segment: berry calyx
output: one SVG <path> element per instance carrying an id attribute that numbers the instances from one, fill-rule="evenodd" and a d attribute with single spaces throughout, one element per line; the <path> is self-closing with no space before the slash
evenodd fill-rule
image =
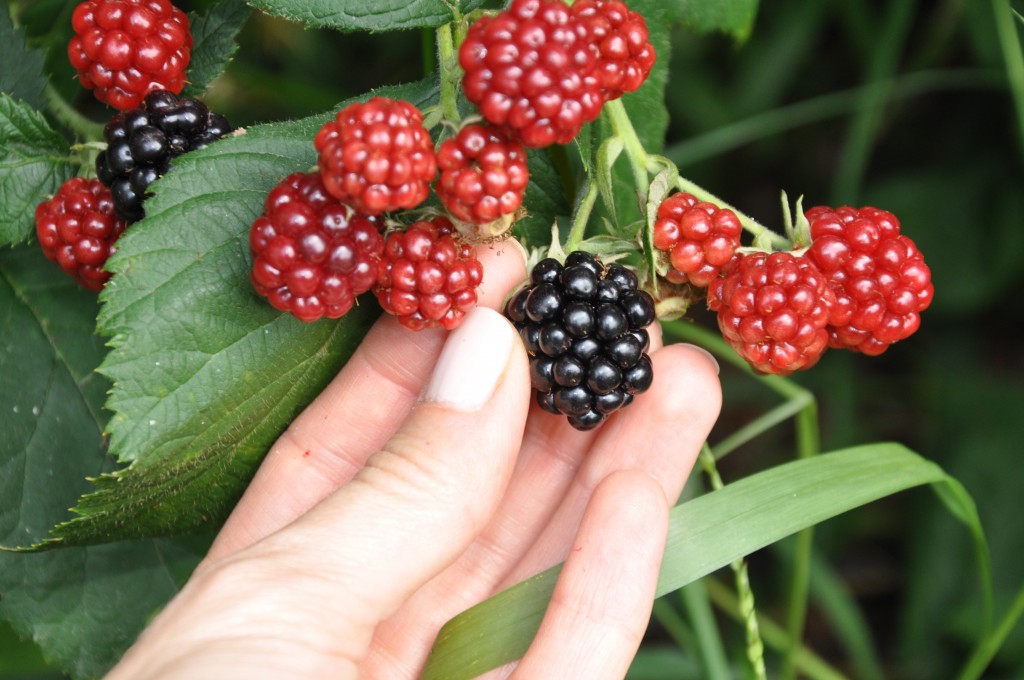
<path id="1" fill-rule="evenodd" d="M 38 205 L 35 212 L 36 233 L 44 254 L 48 259 L 57 263 L 63 271 L 70 275 L 82 286 L 97 291 L 103 288 L 110 275 L 103 267 L 110 254 L 115 251 L 114 244 L 128 225 L 116 216 L 110 191 L 99 180 L 76 177 L 63 183 L 53 198 Z"/>
<path id="2" fill-rule="evenodd" d="M 813 366 L 828 347 L 829 335 L 827 328 L 836 299 L 825 276 L 810 259 L 787 252 L 758 252 L 738 256 L 723 267 L 722 275 L 707 288 L 708 307 L 717 313 L 718 324 L 724 338 L 756 371 L 765 374 L 785 375 Z"/>
<path id="3" fill-rule="evenodd" d="M 197 99 L 177 97 L 174 93 L 164 90 L 156 90 L 146 95 L 140 107 L 117 114 L 105 125 L 104 136 L 108 146 L 96 158 L 96 168 L 99 178 L 112 192 L 115 209 L 120 218 L 130 223 L 140 220 L 145 214 L 143 203 L 147 197 L 150 184 L 163 175 L 171 168 L 173 159 L 187 152 L 203 148 L 233 131 L 225 116 L 210 111 L 204 103 Z"/>
<path id="4" fill-rule="evenodd" d="M 373 291 L 384 310 L 396 316 L 402 325 L 413 330 L 435 327 L 451 330 L 459 325 L 465 316 L 477 303 L 477 290 L 483 278 L 483 268 L 473 248 L 457 239 L 452 223 L 446 218 L 438 217 L 428 221 L 418 221 L 402 231 L 393 232 L 387 236 L 383 255 L 378 264 L 378 279 Z"/>
<path id="5" fill-rule="evenodd" d="M 292 173 L 267 194 L 263 213 L 253 222 L 250 232 L 250 247 L 254 259 L 250 276 L 254 289 L 277 309 L 290 313 L 305 323 L 323 318 L 339 318 L 351 309 L 357 296 L 369 290 L 377 279 L 377 264 L 385 246 L 377 218 L 360 214 L 328 194 L 318 174 Z"/>
<path id="6" fill-rule="evenodd" d="M 459 60 L 464 71 L 463 88 L 467 98 L 477 106 L 484 118 L 527 146 L 535 148 L 568 143 L 575 138 L 584 124 L 597 118 L 604 102 L 597 70 L 599 54 L 585 27 L 562 0 L 514 0 L 509 7 L 495 16 L 483 17 L 471 25 L 459 52 Z"/>
<path id="7" fill-rule="evenodd" d="M 353 206 L 357 211 L 369 215 L 417 207 L 426 199 L 437 170 L 432 139 L 423 125 L 422 113 L 409 102 L 379 97 L 375 97 L 364 103 L 355 103 L 344 108 L 318 131 L 314 141 L 319 157 L 318 163 L 327 190 L 335 197 Z"/>
<path id="8" fill-rule="evenodd" d="M 596 72 L 604 100 L 612 100 L 637 89 L 645 82 L 656 60 L 656 53 L 648 38 L 648 29 L 643 15 L 629 9 L 626 4 L 618 0 L 576 0 L 571 7 L 572 15 L 585 27 L 587 39 L 596 47 L 598 55 Z"/>
<path id="9" fill-rule="evenodd" d="M 829 330 L 831 347 L 850 349 L 870 355 L 882 354 L 891 344 L 912 335 L 920 327 L 920 313 L 930 305 L 934 294 L 930 270 L 913 241 L 900 233 L 900 223 L 892 213 L 872 207 L 855 208 L 847 206 L 834 209 L 821 205 L 806 211 L 812 239 L 807 255 L 827 277 L 836 298 L 836 308 Z"/>
<path id="10" fill-rule="evenodd" d="M 505 313 L 519 331 L 529 357 L 531 380 L 539 406 L 550 413 L 567 416 L 570 425 L 577 430 L 589 430 L 601 424 L 614 412 L 629 405 L 636 395 L 647 390 L 653 381 L 653 365 L 647 353 L 650 341 L 646 328 L 655 318 L 654 302 L 649 294 L 637 289 L 637 276 L 619 264 L 604 265 L 590 253 L 576 251 L 567 256 L 564 265 L 553 258 L 542 259 L 532 270 L 529 284 L 513 295 L 506 304 Z"/>
<path id="11" fill-rule="evenodd" d="M 663 201 L 659 207 L 653 231 L 653 244 L 656 249 L 666 253 L 671 268 L 666 276 L 671 283 L 690 283 L 699 287 L 706 287 L 719 276 L 722 267 L 733 258 L 740 243 L 742 226 L 738 218 L 732 210 L 720 208 L 712 203 L 700 201 L 691 194 L 680 192 L 672 195 Z"/>
<path id="12" fill-rule="evenodd" d="M 76 7 L 71 18 L 75 34 L 68 43 L 68 55 L 83 87 L 93 90 L 98 100 L 122 111 L 136 108 L 149 92 L 160 89 L 179 94 L 184 86 L 193 42 L 187 15 L 167 0 L 87 0 Z"/>
<path id="13" fill-rule="evenodd" d="M 529 178 L 525 148 L 517 142 L 509 139 L 495 128 L 472 123 L 462 128 L 456 136 L 442 143 L 437 153 L 437 160 L 440 173 L 435 187 L 438 198 L 451 215 L 458 220 L 475 225 L 486 225 L 501 220 L 501 224 L 488 231 L 487 236 L 498 236 L 511 226 L 512 218 L 521 205 Z"/>

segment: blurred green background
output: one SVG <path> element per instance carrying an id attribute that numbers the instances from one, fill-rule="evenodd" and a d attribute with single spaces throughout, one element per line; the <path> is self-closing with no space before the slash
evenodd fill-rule
<path id="1" fill-rule="evenodd" d="M 1018 292 L 1024 283 L 1024 112 L 1015 108 L 997 16 L 1004 0 L 939 0 L 919 1 L 778 0 L 761 5 L 752 34 L 745 42 L 675 30 L 667 99 L 672 119 L 666 151 L 684 175 L 771 227 L 781 229 L 780 189 L 806 205 L 874 205 L 894 212 L 931 265 L 936 294 L 917 335 L 876 358 L 831 351 L 812 371 L 794 378 L 818 396 L 824 450 L 880 440 L 898 440 L 940 465 L 963 483 L 977 502 L 991 549 L 999 615 L 1024 582 L 1021 445 L 1024 441 L 1024 353 L 1015 332 L 1024 304 Z M 968 535 L 928 490 L 897 495 L 824 524 L 815 532 L 818 562 L 805 642 L 828 662 L 851 677 L 951 678 L 968 657 L 982 625 L 974 559 Z M 433 38 L 416 33 L 340 35 L 254 14 L 241 34 L 237 58 L 208 94 L 207 103 L 241 125 L 319 113 L 348 97 L 377 86 L 419 79 Z M 670 641 L 671 616 L 654 620 L 631 678 L 700 678 L 693 655 Z M 724 366 L 725 406 L 712 443 L 777 403 L 777 397 L 749 377 Z M 793 458 L 791 428 L 786 423 L 734 452 L 719 467 L 726 482 Z M 786 545 L 751 556 L 750 569 L 759 610 L 779 621 L 786 595 Z M 62 677 L 46 668 L 37 651 L 0 624 L 0 678 Z M 1016 626 L 985 678 L 1024 678 L 1024 626 Z M 733 660 L 742 659 L 743 628 L 716 611 Z M 678 595 L 672 595 L 660 607 L 681 613 Z M 713 328 L 713 318 L 696 309 L 693 320 Z M 1024 22 L 1013 20 L 1007 32 L 1018 41 Z M 70 68 L 56 60 L 50 66 L 58 75 Z M 40 8 L 64 8 L 66 3 L 40 2 Z M 1008 54 L 1021 60 L 1019 41 Z M 746 674 L 737 660 L 735 677 Z"/>

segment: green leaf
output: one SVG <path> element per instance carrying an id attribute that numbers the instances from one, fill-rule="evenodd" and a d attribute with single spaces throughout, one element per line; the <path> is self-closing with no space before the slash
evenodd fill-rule
<path id="1" fill-rule="evenodd" d="M 93 371 L 105 353 L 102 341 L 92 333 L 98 308 L 96 294 L 79 287 L 33 245 L 0 252 L 0 406 L 0 545 L 13 545 L 40 540 L 48 527 L 67 518 L 68 502 L 89 488 L 85 478 L 111 466 L 105 454 L 102 403 L 110 383 Z M 138 541 L 94 548 L 79 548 L 39 555 L 0 553 L 0 615 L 23 637 L 35 640 L 49 660 L 78 677 L 95 677 L 104 673 L 134 639 L 153 612 L 171 597 L 203 551 L 163 541 Z"/>
<path id="2" fill-rule="evenodd" d="M 682 587 L 784 537 L 866 503 L 915 486 L 931 484 L 939 488 L 956 486 L 956 493 L 944 495 L 944 500 L 959 503 L 957 511 L 977 538 L 981 531 L 973 503 L 961 493 L 963 488 L 937 466 L 898 444 L 873 444 L 834 452 L 777 466 L 680 505 L 671 510 L 669 534 L 657 589 L 657 597 Z M 449 621 L 441 630 L 422 675 L 425 680 L 470 678 L 516 659 L 525 652 L 538 629 L 562 565 L 558 565 L 492 597 Z M 982 579 L 987 590 L 990 577 L 982 564 Z"/>
<path id="3" fill-rule="evenodd" d="M 698 0 L 677 0 L 671 5 L 672 18 L 692 29 L 701 33 L 714 32 L 721 32 L 731 35 L 742 42 L 751 34 L 758 7 L 758 0 L 717 0 L 713 2 Z"/>
<path id="4" fill-rule="evenodd" d="M 20 28 L 16 29 L 12 23 L 7 1 L 0 3 L 0 91 L 8 95 L 16 101 L 21 100 L 34 109 L 41 109 L 44 105 L 43 91 L 47 82 L 44 70 L 45 54 L 40 50 L 27 48 L 24 33 Z"/>
<path id="5" fill-rule="evenodd" d="M 69 147 L 67 141 L 51 129 L 43 116 L 24 103 L 16 102 L 6 94 L 0 93 L 0 246 L 18 243 L 28 239 L 34 229 L 34 212 L 37 204 L 53 195 L 62 183 L 74 175 L 74 165 L 69 155 Z"/>
<path id="6" fill-rule="evenodd" d="M 109 425 L 110 449 L 128 467 L 94 479 L 97 490 L 81 499 L 74 519 L 55 528 L 43 548 L 176 533 L 221 520 L 233 506 L 268 449 L 293 418 L 322 390 L 351 354 L 378 311 L 368 296 L 342 320 L 307 324 L 275 310 L 251 289 L 248 237 L 251 223 L 262 211 L 266 193 L 286 175 L 314 167 L 317 156 L 311 139 L 330 114 L 298 121 L 258 126 L 176 160 L 174 170 L 153 185 L 154 194 L 146 203 L 147 217 L 124 234 L 107 266 L 114 274 L 102 294 L 101 331 L 112 337 L 112 350 L 99 370 L 115 382 L 107 407 L 115 413 Z M 436 83 L 427 82 L 387 89 L 376 94 L 409 100 L 421 108 L 437 101 Z"/>
<path id="7" fill-rule="evenodd" d="M 531 150 L 527 152 L 530 178 L 522 204 L 528 209 L 528 215 L 516 222 L 513 233 L 529 248 L 547 246 L 551 238 L 551 228 L 558 216 L 566 216 L 571 212 L 571 208 L 563 192 L 558 170 L 545 150 Z"/>
<path id="8" fill-rule="evenodd" d="M 236 36 L 251 14 L 251 10 L 244 0 L 221 0 L 200 17 L 190 16 L 190 25 L 193 38 L 193 44 L 188 71 L 189 82 L 183 92 L 183 96 L 194 97 L 201 96 L 211 82 L 223 72 L 233 57 L 237 49 Z"/>
<path id="9" fill-rule="evenodd" d="M 333 28 L 344 31 L 365 31 L 376 32 L 424 27 L 436 27 L 454 20 L 452 7 L 457 6 L 463 15 L 483 4 L 483 0 L 461 0 L 457 1 L 437 0 L 382 0 L 375 2 L 364 0 L 251 0 L 252 6 L 269 14 L 286 18 L 312 26 Z"/>

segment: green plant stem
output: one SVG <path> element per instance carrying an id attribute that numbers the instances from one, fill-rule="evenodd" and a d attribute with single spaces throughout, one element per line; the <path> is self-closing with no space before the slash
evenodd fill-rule
<path id="1" fill-rule="evenodd" d="M 440 70 L 440 100 L 444 117 L 451 122 L 457 124 L 461 118 L 458 110 L 457 101 L 460 73 L 451 23 L 439 26 L 436 31 L 437 39 L 438 63 Z"/>
<path id="2" fill-rule="evenodd" d="M 48 82 L 44 90 L 44 94 L 49 108 L 56 118 L 83 140 L 90 141 L 102 139 L 104 125 L 93 121 L 85 117 L 67 102 L 52 84 Z"/>
<path id="3" fill-rule="evenodd" d="M 996 653 L 1024 614 L 1024 585 L 1022 585 L 1003 618 L 995 628 L 979 642 L 973 654 L 958 677 L 959 680 L 974 680 L 980 678 Z"/>
<path id="4" fill-rule="evenodd" d="M 747 640 L 747 655 L 756 680 L 768 680 L 764 659 L 764 647 L 759 628 L 754 596 L 750 583 L 747 565 L 745 559 L 738 559 L 730 565 L 735 577 L 739 604 Z M 717 470 L 714 455 L 706 443 L 700 452 L 699 461 L 702 468 L 709 479 L 713 490 L 721 490 L 724 484 Z"/>
<path id="5" fill-rule="evenodd" d="M 697 643 L 696 650 L 702 660 L 704 675 L 708 680 L 730 680 L 731 675 L 722 639 L 714 620 L 713 612 L 703 578 L 680 589 L 679 596 L 696 633 Z"/>
<path id="6" fill-rule="evenodd" d="M 742 445 L 752 440 L 764 432 L 794 416 L 804 408 L 811 396 L 790 398 L 736 430 L 715 444 L 713 448 L 716 460 L 720 460 Z"/>
<path id="7" fill-rule="evenodd" d="M 649 185 L 648 165 L 649 157 L 630 120 L 621 99 L 615 99 L 605 104 L 604 110 L 609 117 L 614 132 L 618 138 L 622 140 L 624 149 L 627 155 L 638 191 L 644 196 L 648 193 Z"/>
<path id="8" fill-rule="evenodd" d="M 1014 13 L 1009 0 L 993 0 L 992 5 L 998 38 L 1006 66 L 1007 78 L 1014 102 L 1018 127 L 1020 135 L 1019 141 L 1024 149 L 1024 57 L 1014 19 Z"/>
<path id="9" fill-rule="evenodd" d="M 685 650 L 698 650 L 699 646 L 692 631 L 673 605 L 667 601 L 666 596 L 655 600 L 653 604 L 652 615 L 665 630 L 679 648 Z"/>
<path id="10" fill-rule="evenodd" d="M 567 254 L 578 249 L 579 244 L 583 239 L 590 217 L 598 195 L 598 186 L 595 180 L 589 179 L 586 192 L 577 206 L 572 223 L 564 248 Z"/>
<path id="11" fill-rule="evenodd" d="M 800 646 L 796 656 L 798 669 L 811 680 L 846 680 L 845 676 L 806 647 Z M 743 617 L 739 601 L 727 586 L 711 578 L 706 579 L 709 597 L 716 606 L 727 615 L 740 622 Z M 763 614 L 758 614 L 757 621 L 765 642 L 771 648 L 777 650 L 782 649 L 789 645 L 787 635 L 783 628 Z"/>
<path id="12" fill-rule="evenodd" d="M 864 106 L 859 108 L 851 121 L 844 145 L 840 163 L 832 190 L 832 202 L 836 204 L 857 203 L 865 171 L 891 90 L 891 75 L 896 69 L 909 26 L 913 17 L 916 0 L 897 0 L 887 4 L 888 14 L 875 40 L 871 41 L 870 61 L 866 80 L 869 84 L 866 90 Z"/>
<path id="13" fill-rule="evenodd" d="M 790 644 L 784 655 L 780 675 L 783 680 L 796 678 L 796 664 L 795 657 L 803 635 L 806 618 L 813 546 L 813 527 L 808 527 L 797 534 L 794 567 L 791 580 L 786 623 Z M 795 424 L 796 436 L 797 458 L 808 458 L 819 454 L 821 450 L 817 403 L 812 394 L 804 391 L 810 398 L 796 416 Z"/>
<path id="14" fill-rule="evenodd" d="M 679 176 L 678 185 L 681 190 L 691 194 L 699 200 L 711 202 L 722 208 L 728 209 L 735 213 L 744 229 L 756 238 L 767 240 L 775 250 L 789 250 L 793 244 L 785 237 L 765 227 L 751 217 L 727 203 L 710 192 L 689 180 Z"/>

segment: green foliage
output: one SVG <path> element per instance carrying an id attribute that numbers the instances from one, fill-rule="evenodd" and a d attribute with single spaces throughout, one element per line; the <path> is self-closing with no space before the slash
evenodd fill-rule
<path id="1" fill-rule="evenodd" d="M 38 109 L 43 107 L 43 92 L 47 82 L 44 72 L 45 53 L 40 50 L 27 48 L 23 30 L 15 28 L 11 20 L 6 0 L 0 4 L 0 92 L 5 93 L 16 101 L 22 101 L 32 108 Z"/>
<path id="2" fill-rule="evenodd" d="M 371 2 L 367 0 L 254 0 L 251 5 L 269 14 L 300 22 L 310 26 L 329 27 L 344 31 L 360 30 L 373 32 L 399 30 L 423 27 L 436 27 L 453 20 L 453 7 L 457 6 L 462 13 L 470 11 L 481 5 L 484 0 L 462 0 L 458 3 L 441 0 L 386 0 L 382 2 Z"/>
<path id="3" fill-rule="evenodd" d="M 233 57 L 237 49 L 236 36 L 251 14 L 251 10 L 244 0 L 221 0 L 200 17 L 190 16 L 190 26 L 193 37 L 193 46 L 190 58 L 188 83 L 182 93 L 183 96 L 194 97 L 201 96 L 211 82 L 223 72 Z"/>
<path id="4" fill-rule="evenodd" d="M 34 230 L 34 215 L 37 204 L 51 196 L 74 172 L 67 141 L 50 127 L 44 117 L 24 103 L 15 101 L 7 93 L 0 93 L 0 246 L 19 243 L 27 239 Z"/>

